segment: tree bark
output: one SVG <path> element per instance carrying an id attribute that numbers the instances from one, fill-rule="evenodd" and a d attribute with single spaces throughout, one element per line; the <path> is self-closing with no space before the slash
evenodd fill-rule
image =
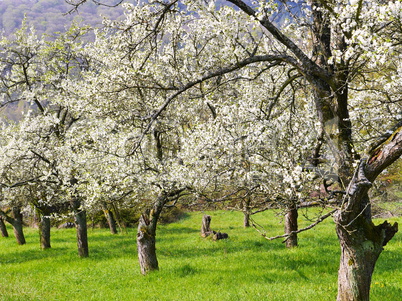
<path id="1" fill-rule="evenodd" d="M 250 227 L 250 214 L 251 216 L 250 202 L 251 202 L 249 197 L 248 197 L 244 200 L 243 205 L 243 213 L 244 215 L 243 226 L 246 228 Z"/>
<path id="2" fill-rule="evenodd" d="M 400 123 L 390 137 L 373 151 L 369 155 L 368 159 L 362 159 L 347 189 L 345 198 L 341 209 L 335 216 L 336 228 L 340 243 L 341 249 L 341 253 L 340 266 L 338 274 L 338 301 L 364 301 L 369 300 L 370 287 L 372 275 L 376 262 L 384 247 L 393 237 L 398 230 L 398 224 L 385 222 L 379 225 L 374 225 L 371 219 L 371 207 L 368 192 L 372 185 L 372 183 L 380 173 L 402 155 L 402 127 Z"/>
<path id="3" fill-rule="evenodd" d="M 212 232 L 212 230 L 210 228 L 211 216 L 207 215 L 204 215 L 202 219 L 201 235 L 202 237 L 206 237 L 210 235 Z"/>
<path id="4" fill-rule="evenodd" d="M 358 232 L 351 236 L 347 229 L 337 225 L 337 233 L 340 241 L 341 249 L 341 254 L 340 265 L 338 275 L 338 301 L 369 301 L 371 281 L 375 265 L 386 243 L 385 241 L 390 239 L 397 231 L 397 224 L 392 225 L 386 222 L 377 226 L 367 222 L 362 216 L 354 222 L 355 226 L 351 229 Z"/>
<path id="5" fill-rule="evenodd" d="M 105 202 L 101 205 L 103 206 L 103 211 L 109 227 L 111 234 L 117 234 L 116 220 L 115 220 L 113 212 L 109 209 L 106 203 Z"/>
<path id="6" fill-rule="evenodd" d="M 248 211 L 243 211 L 244 217 L 243 226 L 246 228 L 250 227 L 250 212 Z"/>
<path id="7" fill-rule="evenodd" d="M 297 247 L 298 245 L 298 240 L 297 233 L 292 233 L 293 231 L 297 231 L 298 229 L 298 212 L 296 204 L 293 204 L 288 210 L 285 216 L 285 232 L 286 234 L 290 234 L 287 238 L 285 242 L 286 247 L 289 248 Z"/>
<path id="8" fill-rule="evenodd" d="M 78 255 L 82 258 L 88 257 L 89 255 L 88 239 L 87 232 L 87 222 L 86 211 L 81 208 L 81 202 L 77 200 L 75 200 L 71 202 L 71 203 L 75 216 L 75 223 L 76 227 L 77 241 Z"/>
<path id="9" fill-rule="evenodd" d="M 387 242 L 391 239 L 398 230 L 398 224 L 391 225 L 387 222 L 376 226 L 372 223 L 371 218 L 370 205 L 366 189 L 365 191 L 359 190 L 352 198 L 360 197 L 364 198 L 363 204 L 365 204 L 360 213 L 351 220 L 344 215 L 349 215 L 344 211 L 339 212 L 335 217 L 337 234 L 339 238 L 341 249 L 340 265 L 338 275 L 338 301 L 364 301 L 369 300 L 372 275 L 377 260 Z M 346 220 L 349 223 L 345 224 Z"/>
<path id="10" fill-rule="evenodd" d="M 75 221 L 77 233 L 77 239 L 78 255 L 83 258 L 88 257 L 89 255 L 88 241 L 87 232 L 87 224 L 86 211 L 84 210 L 80 210 L 75 213 Z"/>
<path id="11" fill-rule="evenodd" d="M 7 237 L 9 236 L 8 233 L 6 226 L 2 217 L 0 215 L 0 229 L 2 236 L 3 237 Z"/>
<path id="12" fill-rule="evenodd" d="M 23 231 L 23 217 L 21 213 L 20 207 L 13 207 L 12 210 L 14 219 L 13 217 L 12 222 L 9 222 L 12 224 L 14 233 L 16 240 L 19 245 L 24 245 L 26 242 Z"/>
<path id="13" fill-rule="evenodd" d="M 41 249 L 46 249 L 51 248 L 50 237 L 51 225 L 50 221 L 51 221 L 49 216 L 42 215 L 41 218 L 39 225 L 40 237 L 40 241 Z"/>
<path id="14" fill-rule="evenodd" d="M 150 223 L 150 219 L 154 218 L 152 211 L 145 211 L 141 216 L 139 222 L 137 236 L 137 245 L 138 255 L 141 272 L 144 275 L 152 271 L 160 269 L 159 268 L 156 252 L 156 235 L 155 230 Z"/>
<path id="15" fill-rule="evenodd" d="M 158 270 L 159 268 L 156 252 L 156 228 L 159 217 L 162 210 L 164 206 L 168 200 L 167 194 L 163 192 L 158 197 L 151 210 L 146 210 L 141 216 L 139 220 L 138 228 L 137 233 L 137 245 L 138 255 L 141 273 L 145 275 L 152 271 Z"/>
<path id="16" fill-rule="evenodd" d="M 12 225 L 14 234 L 17 242 L 20 246 L 26 243 L 23 231 L 23 217 L 20 211 L 20 207 L 13 207 L 11 211 L 12 211 L 13 217 L 10 216 L 6 213 L 4 211 L 0 210 L 0 214 L 2 218 Z"/>

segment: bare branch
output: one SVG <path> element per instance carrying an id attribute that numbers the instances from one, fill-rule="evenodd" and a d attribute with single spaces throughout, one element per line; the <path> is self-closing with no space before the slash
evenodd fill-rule
<path id="1" fill-rule="evenodd" d="M 304 228 L 300 229 L 296 231 L 292 231 L 288 233 L 285 234 L 272 237 L 268 237 L 265 230 L 263 231 L 259 230 L 257 227 L 263 228 L 260 225 L 253 220 L 250 221 L 252 221 L 252 225 L 264 238 L 268 240 L 272 240 L 280 238 L 287 238 L 294 234 L 300 233 L 308 230 L 311 229 L 323 221 L 327 218 L 333 215 L 339 209 L 335 209 L 331 211 L 324 215 L 319 217 L 315 222 Z"/>
<path id="2" fill-rule="evenodd" d="M 261 19 L 257 18 L 257 14 L 256 11 L 241 0 L 227 0 L 239 8 L 245 13 L 259 21 L 260 24 L 271 33 L 274 38 L 288 49 L 300 60 L 302 64 L 298 69 L 304 74 L 311 74 L 320 78 L 329 83 L 331 80 L 330 76 L 327 71 L 320 67 L 307 56 L 294 42 L 285 35 L 266 17 Z"/>
<path id="3" fill-rule="evenodd" d="M 51 163 L 48 159 L 38 153 L 31 149 L 30 151 L 35 155 L 45 162 L 49 164 L 50 165 Z"/>
<path id="4" fill-rule="evenodd" d="M 65 0 L 66 3 L 74 7 L 66 13 L 64 14 L 71 14 L 78 11 L 78 8 L 85 3 L 89 1 L 87 0 Z M 95 0 L 90 0 L 97 5 L 102 6 L 109 7 L 111 8 L 119 6 L 125 0 L 120 0 L 115 4 L 109 5 L 111 4 L 107 4 L 101 1 Z"/>
<path id="5" fill-rule="evenodd" d="M 32 178 L 24 181 L 18 182 L 17 182 L 11 185 L 6 185 L 8 184 L 2 183 L 0 181 L 0 187 L 9 188 L 13 188 L 27 185 L 31 183 L 38 182 L 38 178 Z"/>

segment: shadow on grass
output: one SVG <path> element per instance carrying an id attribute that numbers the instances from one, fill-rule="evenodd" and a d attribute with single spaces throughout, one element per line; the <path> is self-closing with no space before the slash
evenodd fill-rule
<path id="1" fill-rule="evenodd" d="M 56 258 L 58 257 L 63 258 L 64 261 L 66 258 L 71 257 L 71 260 L 76 260 L 70 256 L 66 256 L 67 253 L 71 253 L 68 248 L 51 248 L 46 250 L 42 250 L 38 248 L 38 249 L 28 248 L 24 250 L 21 249 L 11 254 L 5 255 L 0 255 L 0 261 L 1 265 L 8 265 L 19 264 L 31 261 L 40 260 L 44 260 L 48 258 Z M 25 246 L 19 246 L 22 248 Z"/>
<path id="2" fill-rule="evenodd" d="M 0 265 L 19 264 L 30 261 L 51 259 L 57 261 L 58 259 L 69 262 L 83 260 L 78 255 L 75 229 L 52 229 L 51 240 L 52 249 L 40 250 L 39 237 L 33 229 L 29 229 L 26 234 L 27 244 L 20 246 L 16 245 L 12 237 L 8 238 L 7 246 L 3 246 L 11 250 L 4 254 L 0 253 Z M 126 257 L 128 252 L 135 255 L 135 237 L 131 235 L 114 235 L 100 231 L 96 233 L 92 233 L 88 232 L 89 255 L 89 259 L 104 260 L 108 260 L 113 258 Z"/>
<path id="3" fill-rule="evenodd" d="M 177 264 L 179 260 L 192 262 L 193 260 L 218 261 L 227 262 L 239 260 L 246 260 L 252 262 L 260 269 L 272 269 L 272 256 L 274 256 L 276 269 L 287 271 L 294 271 L 301 279 L 308 280 L 312 272 L 336 274 L 339 261 L 339 248 L 333 245 L 339 243 L 331 237 L 319 237 L 315 238 L 299 236 L 300 247 L 293 250 L 286 250 L 283 244 L 276 241 L 270 242 L 261 238 L 258 234 L 250 235 L 248 239 L 236 240 L 236 232 L 240 236 L 244 236 L 243 228 L 231 233 L 233 238 L 217 242 L 199 237 L 199 230 L 189 227 L 180 227 L 180 225 L 173 225 L 164 228 L 158 232 L 157 241 L 157 256 L 162 260 L 174 260 Z M 39 249 L 39 241 L 35 250 L 32 246 L 19 246 L 16 252 L 9 255 L 0 255 L 0 264 L 13 264 L 49 258 L 55 258 L 55 260 L 74 261 L 81 260 L 78 256 L 74 229 L 67 229 L 63 230 L 56 230 L 52 238 L 52 244 L 54 248 L 43 251 Z M 131 233 L 114 235 L 108 233 L 104 230 L 89 230 L 89 251 L 91 260 L 104 261 L 126 257 L 137 257 L 136 245 L 135 228 Z M 388 250 L 379 258 L 381 262 L 376 272 L 388 271 L 402 269 L 402 264 L 398 259 L 401 255 L 395 250 Z M 178 266 L 176 273 L 181 277 L 185 277 L 203 271 L 190 265 Z M 31 233 L 30 240 L 39 238 Z M 385 256 L 391 260 L 381 260 Z M 174 248 L 172 248 L 172 237 L 174 242 Z M 254 259 L 253 254 L 259 254 Z M 258 262 L 257 257 L 261 257 Z"/>

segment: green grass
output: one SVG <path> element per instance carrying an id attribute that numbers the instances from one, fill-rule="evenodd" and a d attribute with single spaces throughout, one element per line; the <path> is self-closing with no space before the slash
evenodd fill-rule
<path id="1" fill-rule="evenodd" d="M 74 229 L 52 230 L 52 249 L 43 251 L 39 249 L 38 230 L 26 229 L 27 244 L 23 246 L 16 245 L 14 237 L 0 238 L 0 300 L 198 300 L 335 300 L 337 288 L 337 273 L 339 258 L 339 249 L 333 222 L 329 220 L 312 230 L 299 235 L 299 248 L 286 250 L 280 240 L 266 241 L 253 229 L 243 229 L 242 224 L 242 214 L 237 212 L 219 211 L 209 213 L 212 217 L 211 228 L 230 234 L 230 239 L 215 242 L 199 237 L 202 213 L 192 213 L 177 223 L 160 226 L 158 230 L 157 243 L 160 270 L 144 277 L 140 274 L 137 259 L 135 240 L 135 229 L 129 229 L 128 234 L 110 235 L 106 229 L 89 230 L 90 258 L 80 259 L 77 255 Z M 402 294 L 402 236 L 398 233 L 385 249 L 378 261 L 372 284 L 372 300 L 398 300 Z M 281 234 L 283 226 L 273 212 L 267 212 L 255 218 L 273 235 Z M 304 221 L 301 226 L 308 224 Z"/>

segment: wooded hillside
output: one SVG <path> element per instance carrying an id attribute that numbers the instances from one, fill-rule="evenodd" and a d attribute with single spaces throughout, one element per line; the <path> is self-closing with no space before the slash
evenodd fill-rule
<path id="1" fill-rule="evenodd" d="M 59 31 L 63 31 L 73 20 L 80 21 L 84 24 L 95 26 L 101 25 L 102 20 L 99 15 L 116 18 L 122 15 L 123 9 L 119 7 L 111 9 L 109 7 L 97 5 L 93 3 L 88 3 L 80 9 L 78 13 L 65 14 L 72 8 L 63 0 L 0 0 L 0 28 L 8 35 L 21 25 L 21 21 L 26 13 L 28 20 L 28 24 L 34 26 L 39 34 L 45 33 L 50 34 Z M 104 3 L 111 5 L 117 1 L 109 0 Z M 133 2 L 132 0 L 128 0 L 127 2 Z"/>

